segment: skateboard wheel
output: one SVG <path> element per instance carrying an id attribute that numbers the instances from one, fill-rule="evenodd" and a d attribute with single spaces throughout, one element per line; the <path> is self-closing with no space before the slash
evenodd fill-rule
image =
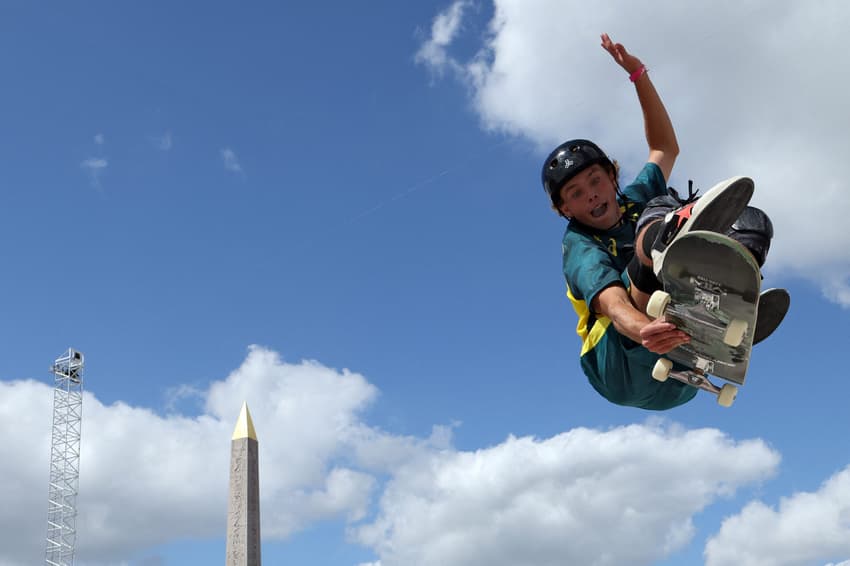
<path id="1" fill-rule="evenodd" d="M 653 367 L 652 376 L 656 381 L 662 382 L 666 381 L 673 366 L 673 362 L 668 359 L 664 358 L 659 358 Z"/>
<path id="2" fill-rule="evenodd" d="M 725 344 L 733 347 L 737 347 L 741 344 L 748 329 L 748 324 L 746 320 L 738 319 L 732 319 L 726 329 L 723 340 Z"/>
<path id="3" fill-rule="evenodd" d="M 652 318 L 657 318 L 663 315 L 666 308 L 670 301 L 670 294 L 663 291 L 659 290 L 652 294 L 647 304 L 646 311 L 648 316 Z"/>
<path id="4" fill-rule="evenodd" d="M 737 397 L 738 389 L 735 385 L 729 384 L 724 384 L 721 389 L 718 395 L 718 404 L 724 407 L 730 407 L 733 403 Z"/>

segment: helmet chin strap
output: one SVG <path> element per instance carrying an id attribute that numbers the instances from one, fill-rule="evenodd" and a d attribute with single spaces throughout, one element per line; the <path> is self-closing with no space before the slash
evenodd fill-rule
<path id="1" fill-rule="evenodd" d="M 608 228 L 607 227 L 606 231 L 614 229 L 619 227 L 623 224 L 625 215 L 621 213 L 620 216 L 616 222 Z"/>

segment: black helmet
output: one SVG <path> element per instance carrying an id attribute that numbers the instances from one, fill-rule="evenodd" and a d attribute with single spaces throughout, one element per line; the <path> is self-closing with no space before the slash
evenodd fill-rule
<path id="1" fill-rule="evenodd" d="M 553 205 L 557 207 L 560 203 L 560 191 L 567 181 L 586 168 L 595 164 L 601 164 L 608 167 L 613 167 L 613 163 L 597 145 L 590 141 L 583 139 L 573 139 L 565 142 L 554 149 L 544 162 L 541 175 L 544 189 L 550 197 Z"/>

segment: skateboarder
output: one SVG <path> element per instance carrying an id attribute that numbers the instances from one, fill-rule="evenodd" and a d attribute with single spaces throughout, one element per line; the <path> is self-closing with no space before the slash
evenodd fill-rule
<path id="1" fill-rule="evenodd" d="M 655 275 L 659 271 L 665 248 L 679 235 L 694 229 L 726 232 L 748 246 L 761 265 L 766 257 L 772 232 L 769 219 L 760 210 L 746 206 L 754 188 L 751 180 L 738 177 L 717 185 L 698 200 L 692 191 L 684 200 L 666 186 L 679 150 L 672 123 L 643 63 L 603 33 L 602 46 L 625 71 L 635 87 L 644 118 L 649 158 L 635 180 L 621 191 L 618 180 L 618 166 L 594 143 L 581 139 L 568 141 L 554 149 L 543 164 L 542 181 L 554 209 L 569 221 L 563 240 L 563 267 L 569 298 L 579 318 L 577 332 L 582 340 L 581 365 L 592 386 L 612 403 L 656 410 L 668 409 L 692 400 L 698 389 L 674 380 L 661 383 L 651 379 L 652 368 L 659 356 L 688 341 L 688 336 L 663 319 L 651 320 L 644 312 L 649 297 L 660 285 Z"/>

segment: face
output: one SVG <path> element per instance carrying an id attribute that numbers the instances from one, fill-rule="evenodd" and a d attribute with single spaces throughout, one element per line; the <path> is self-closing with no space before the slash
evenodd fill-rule
<path id="1" fill-rule="evenodd" d="M 592 228 L 603 230 L 613 227 L 621 219 L 621 213 L 616 198 L 616 189 L 614 173 L 606 171 L 601 165 L 595 164 L 582 171 L 570 180 L 561 190 L 560 194 L 562 202 L 559 209 L 564 215 Z"/>

